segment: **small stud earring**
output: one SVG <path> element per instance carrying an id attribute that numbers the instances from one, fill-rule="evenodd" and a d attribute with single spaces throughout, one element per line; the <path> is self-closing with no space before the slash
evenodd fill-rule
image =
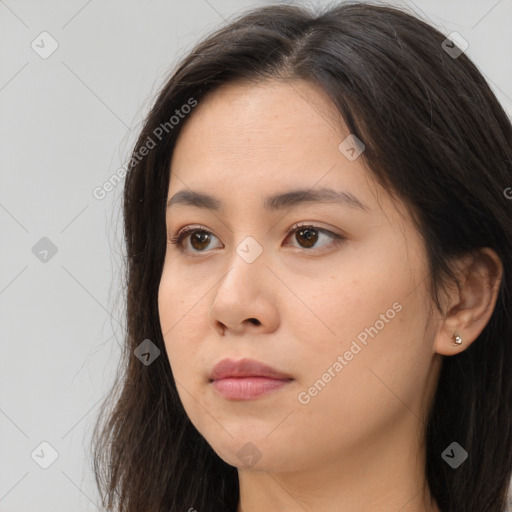
<path id="1" fill-rule="evenodd" d="M 455 335 L 455 333 L 452 338 L 454 341 L 454 345 L 458 346 L 462 344 L 462 339 L 459 335 Z"/>

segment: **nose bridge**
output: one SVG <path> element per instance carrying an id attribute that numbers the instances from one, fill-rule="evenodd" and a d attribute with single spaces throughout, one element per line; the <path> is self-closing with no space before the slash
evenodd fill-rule
<path id="1" fill-rule="evenodd" d="M 234 247 L 233 253 L 229 259 L 229 268 L 227 273 L 221 281 L 218 293 L 222 292 L 221 288 L 228 288 L 230 294 L 240 295 L 241 298 L 246 297 L 250 294 L 250 290 L 258 287 L 264 280 L 263 274 L 267 271 L 266 266 L 267 262 L 264 256 L 264 247 L 253 235 L 244 235 L 242 238 Z M 245 287 L 245 294 L 243 289 L 238 289 L 239 285 Z M 233 285 L 236 289 L 231 289 Z"/>
<path id="2" fill-rule="evenodd" d="M 234 247 L 233 253 L 228 260 L 229 267 L 217 286 L 210 309 L 210 320 L 217 329 L 220 324 L 236 331 L 248 323 L 262 325 L 264 329 L 273 328 L 277 319 L 277 313 L 275 309 L 275 301 L 268 295 L 273 292 L 269 287 L 268 278 L 267 259 L 262 245 L 253 235 L 245 235 Z"/>
<path id="3" fill-rule="evenodd" d="M 255 210 L 258 206 L 254 200 L 244 198 L 240 196 L 241 201 L 238 205 L 238 209 L 233 214 L 233 220 L 230 225 L 232 240 L 234 247 L 233 253 L 229 259 L 230 265 L 242 263 L 241 268 L 245 266 L 257 263 L 257 267 L 264 266 L 264 246 L 268 247 L 267 240 L 270 234 L 269 227 L 263 217 Z M 246 269 L 250 271 L 253 268 Z"/>
<path id="4" fill-rule="evenodd" d="M 244 283 L 247 291 L 239 298 L 244 299 L 251 290 L 257 294 L 262 291 L 257 289 L 270 277 L 265 274 L 271 274 L 267 267 L 273 257 L 268 251 L 272 245 L 269 241 L 274 232 L 269 222 L 275 219 L 267 219 L 262 211 L 259 198 L 267 192 L 258 193 L 258 189 L 253 187 L 253 192 L 247 198 L 242 194 L 238 194 L 233 209 L 226 213 L 231 216 L 229 226 L 230 232 L 230 249 L 224 248 L 230 252 L 225 255 L 229 273 L 222 280 L 221 285 L 224 289 L 231 288 L 231 284 L 237 287 L 239 283 Z M 230 292 L 237 294 L 241 290 L 235 289 Z M 217 292 L 223 292 L 219 288 Z"/>

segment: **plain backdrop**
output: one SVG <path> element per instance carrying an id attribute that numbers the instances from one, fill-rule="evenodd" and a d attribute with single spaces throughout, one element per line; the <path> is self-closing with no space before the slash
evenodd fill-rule
<path id="1" fill-rule="evenodd" d="M 248 8 L 276 2 L 233 0 L 154 0 L 146 3 L 141 0 L 74 0 L 70 1 L 0 0 L 0 221 L 2 244 L 0 282 L 0 512 L 71 512 L 99 510 L 99 497 L 94 483 L 89 450 L 90 436 L 100 403 L 111 386 L 122 343 L 124 301 L 119 283 L 123 255 L 120 207 L 123 181 L 100 200 L 92 193 L 126 163 L 130 149 L 153 98 L 175 64 L 201 37 Z M 403 3 L 447 34 L 457 31 L 468 43 L 467 53 L 482 71 L 507 111 L 512 115 L 512 0 L 440 1 L 417 0 Z"/>

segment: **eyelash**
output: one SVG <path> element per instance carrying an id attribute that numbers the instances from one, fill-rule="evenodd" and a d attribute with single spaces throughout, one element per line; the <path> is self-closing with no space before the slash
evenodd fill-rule
<path id="1" fill-rule="evenodd" d="M 182 245 L 183 240 L 189 235 L 198 232 L 204 232 L 208 234 L 213 234 L 202 226 L 191 227 L 182 228 L 175 236 L 169 236 L 169 242 L 177 247 L 181 251 L 186 253 L 186 249 Z M 302 228 L 312 229 L 331 236 L 333 239 L 332 245 L 336 247 L 340 245 L 345 239 L 343 236 L 334 233 L 329 230 L 310 224 L 297 223 L 290 228 L 286 235 L 286 239 L 295 232 Z M 193 253 L 200 254 L 208 251 L 192 251 Z M 302 250 L 311 251 L 315 248 L 311 249 L 302 248 Z"/>

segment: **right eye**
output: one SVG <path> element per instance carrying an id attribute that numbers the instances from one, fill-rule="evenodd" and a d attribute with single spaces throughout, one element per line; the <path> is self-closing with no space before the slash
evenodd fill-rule
<path id="1" fill-rule="evenodd" d="M 190 243 L 194 249 L 192 252 L 203 252 L 207 248 L 212 236 L 217 237 L 203 227 L 194 227 L 190 226 L 182 229 L 174 236 L 169 237 L 169 242 L 177 247 L 181 251 L 186 253 L 187 249 L 183 247 L 183 243 L 186 238 L 190 236 Z"/>

